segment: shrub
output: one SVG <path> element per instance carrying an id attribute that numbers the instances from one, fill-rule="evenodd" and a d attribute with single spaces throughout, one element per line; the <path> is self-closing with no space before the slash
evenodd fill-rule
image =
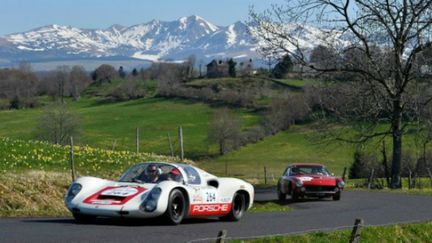
<path id="1" fill-rule="evenodd" d="M 9 99 L 0 99 L 0 110 L 5 110 L 10 108 L 10 103 Z"/>
<path id="2" fill-rule="evenodd" d="M 377 177 L 384 177 L 384 172 L 382 164 L 378 161 L 377 157 L 373 155 L 362 153 L 362 152 L 358 150 L 354 152 L 354 160 L 349 170 L 349 178 L 351 179 L 368 178 L 370 175 L 372 169 L 374 169 L 374 176 Z"/>

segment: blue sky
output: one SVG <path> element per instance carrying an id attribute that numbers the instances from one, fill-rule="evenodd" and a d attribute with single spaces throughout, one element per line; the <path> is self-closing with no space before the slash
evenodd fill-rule
<path id="1" fill-rule="evenodd" d="M 106 28 L 114 24 L 120 24 L 126 26 L 148 22 L 153 19 L 164 20 L 174 20 L 184 16 L 198 15 L 217 25 L 228 25 L 238 20 L 243 21 L 247 20 L 248 16 L 249 6 L 253 5 L 256 10 L 260 11 L 268 8 L 273 4 L 281 4 L 285 2 L 284 0 L 0 0 L 0 36 L 12 33 L 26 31 L 38 27 L 51 24 L 69 25 L 82 28 Z"/>

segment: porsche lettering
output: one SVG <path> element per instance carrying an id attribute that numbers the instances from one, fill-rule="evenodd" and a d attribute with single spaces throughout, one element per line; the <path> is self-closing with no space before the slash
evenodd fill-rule
<path id="1" fill-rule="evenodd" d="M 200 204 L 198 205 L 193 205 L 192 211 L 193 213 L 206 212 L 225 212 L 229 211 L 229 204 L 210 204 L 208 205 L 204 204 Z"/>

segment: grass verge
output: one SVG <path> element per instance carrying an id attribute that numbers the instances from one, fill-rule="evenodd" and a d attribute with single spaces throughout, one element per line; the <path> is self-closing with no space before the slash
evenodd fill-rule
<path id="1" fill-rule="evenodd" d="M 65 216 L 70 214 L 63 203 L 63 198 L 71 181 L 70 180 L 70 175 L 66 173 L 54 172 L 31 171 L 12 174 L 13 173 L 0 174 L 0 217 L 15 217 L 19 216 L 24 217 L 47 216 Z"/>
<path id="2" fill-rule="evenodd" d="M 408 243 L 415 242 L 431 242 L 432 236 L 432 222 L 425 222 L 427 223 L 406 224 L 375 227 L 366 227 L 362 229 L 360 240 L 362 242 L 404 242 Z M 344 230 L 329 232 L 318 232 L 301 235 L 268 237 L 254 240 L 230 240 L 229 242 L 272 243 L 285 243 L 298 242 L 313 243 L 317 242 L 324 243 L 328 242 L 335 243 L 342 243 L 349 242 L 351 232 L 351 228 L 346 230 Z"/>
<path id="3" fill-rule="evenodd" d="M 275 201 L 265 202 L 254 202 L 253 207 L 248 211 L 253 213 L 262 212 L 287 212 L 292 211 L 292 208 L 288 207 L 288 206 L 280 204 L 276 199 Z"/>

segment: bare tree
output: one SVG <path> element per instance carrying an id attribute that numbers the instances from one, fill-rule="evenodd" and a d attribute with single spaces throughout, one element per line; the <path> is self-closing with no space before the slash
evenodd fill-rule
<path id="1" fill-rule="evenodd" d="M 37 94 L 37 89 L 39 81 L 38 77 L 32 72 L 30 64 L 26 62 L 20 62 L 18 69 L 13 68 L 11 69 L 0 69 L 0 98 L 10 101 L 10 108 L 33 107 L 37 102 L 35 98 Z"/>
<path id="2" fill-rule="evenodd" d="M 67 91 L 69 88 L 69 84 L 70 68 L 67 66 L 63 65 L 58 67 L 55 73 L 55 77 L 57 92 L 57 96 L 60 99 L 61 103 L 64 103 L 64 97 L 67 92 Z"/>
<path id="3" fill-rule="evenodd" d="M 231 150 L 237 147 L 240 141 L 240 123 L 238 119 L 227 109 L 223 109 L 214 113 L 210 124 L 208 136 L 209 141 L 217 143 L 219 147 L 219 154 L 222 155 Z"/>
<path id="4" fill-rule="evenodd" d="M 85 88 L 87 88 L 91 81 L 89 77 L 84 68 L 84 67 L 77 65 L 75 65 L 70 72 L 69 79 L 71 88 L 70 92 L 72 97 L 76 100 L 79 100 L 80 97 Z"/>
<path id="5" fill-rule="evenodd" d="M 280 99 L 274 99 L 271 104 L 264 120 L 263 125 L 268 133 L 273 135 L 282 130 L 286 130 L 297 121 L 302 121 L 309 115 L 310 111 L 309 105 L 304 94 L 300 93 L 291 93 Z"/>
<path id="6" fill-rule="evenodd" d="M 93 74 L 93 80 L 97 82 L 99 84 L 106 82 L 110 83 L 112 80 L 112 79 L 116 77 L 117 73 L 117 72 L 113 66 L 107 64 L 103 64 L 96 68 Z"/>
<path id="7" fill-rule="evenodd" d="M 80 122 L 77 116 L 67 108 L 67 105 L 63 103 L 57 102 L 46 107 L 44 112 L 40 118 L 37 126 L 36 137 L 38 139 L 48 141 L 52 143 L 59 144 L 66 144 L 70 136 L 78 137 L 80 130 Z"/>
<path id="8" fill-rule="evenodd" d="M 380 103 L 384 102 L 385 106 L 379 107 L 381 116 L 375 119 L 388 123 L 388 130 L 384 132 L 380 131 L 373 134 L 368 134 L 367 137 L 383 136 L 390 135 L 392 139 L 392 164 L 391 187 L 395 188 L 401 185 L 400 181 L 402 150 L 402 139 L 406 129 L 406 123 L 403 118 L 406 111 L 406 105 L 410 99 L 407 88 L 415 82 L 413 71 L 413 64 L 420 52 L 431 45 L 430 35 L 432 31 L 432 0 L 396 0 L 392 1 L 372 0 L 342 0 L 338 1 L 326 0 L 294 0 L 287 2 L 286 6 L 275 6 L 270 10 L 263 13 L 257 13 L 252 9 L 251 14 L 252 23 L 264 44 L 282 52 L 288 53 L 297 60 L 297 62 L 323 72 L 346 72 L 360 74 L 363 82 L 370 87 L 365 94 L 379 97 Z M 327 46 L 335 49 L 337 54 L 342 56 L 345 51 L 355 49 L 365 58 L 365 65 L 355 66 L 342 62 L 330 68 L 322 68 L 308 65 L 305 49 L 301 46 L 297 37 L 305 32 L 304 24 L 318 25 L 331 28 L 326 33 L 322 35 L 323 41 Z M 385 58 L 375 56 L 372 50 L 374 46 L 378 46 L 388 54 Z M 287 31 L 287 23 L 298 23 L 298 31 Z M 344 42 L 338 41 L 338 36 L 347 35 L 348 41 Z M 370 109 L 375 109 L 375 104 L 371 104 Z"/>
<path id="9" fill-rule="evenodd" d="M 187 77 L 188 79 L 192 79 L 195 75 L 194 66 L 195 68 L 196 62 L 196 56 L 194 55 L 190 55 L 187 59 L 187 61 L 183 64 L 186 65 L 187 71 Z"/>
<path id="10" fill-rule="evenodd" d="M 273 48 L 261 47 L 263 48 L 261 48 L 257 50 L 259 54 L 263 57 L 263 62 L 267 67 L 268 74 L 270 75 L 272 71 L 273 66 L 277 63 L 279 58 L 275 52 Z"/>

